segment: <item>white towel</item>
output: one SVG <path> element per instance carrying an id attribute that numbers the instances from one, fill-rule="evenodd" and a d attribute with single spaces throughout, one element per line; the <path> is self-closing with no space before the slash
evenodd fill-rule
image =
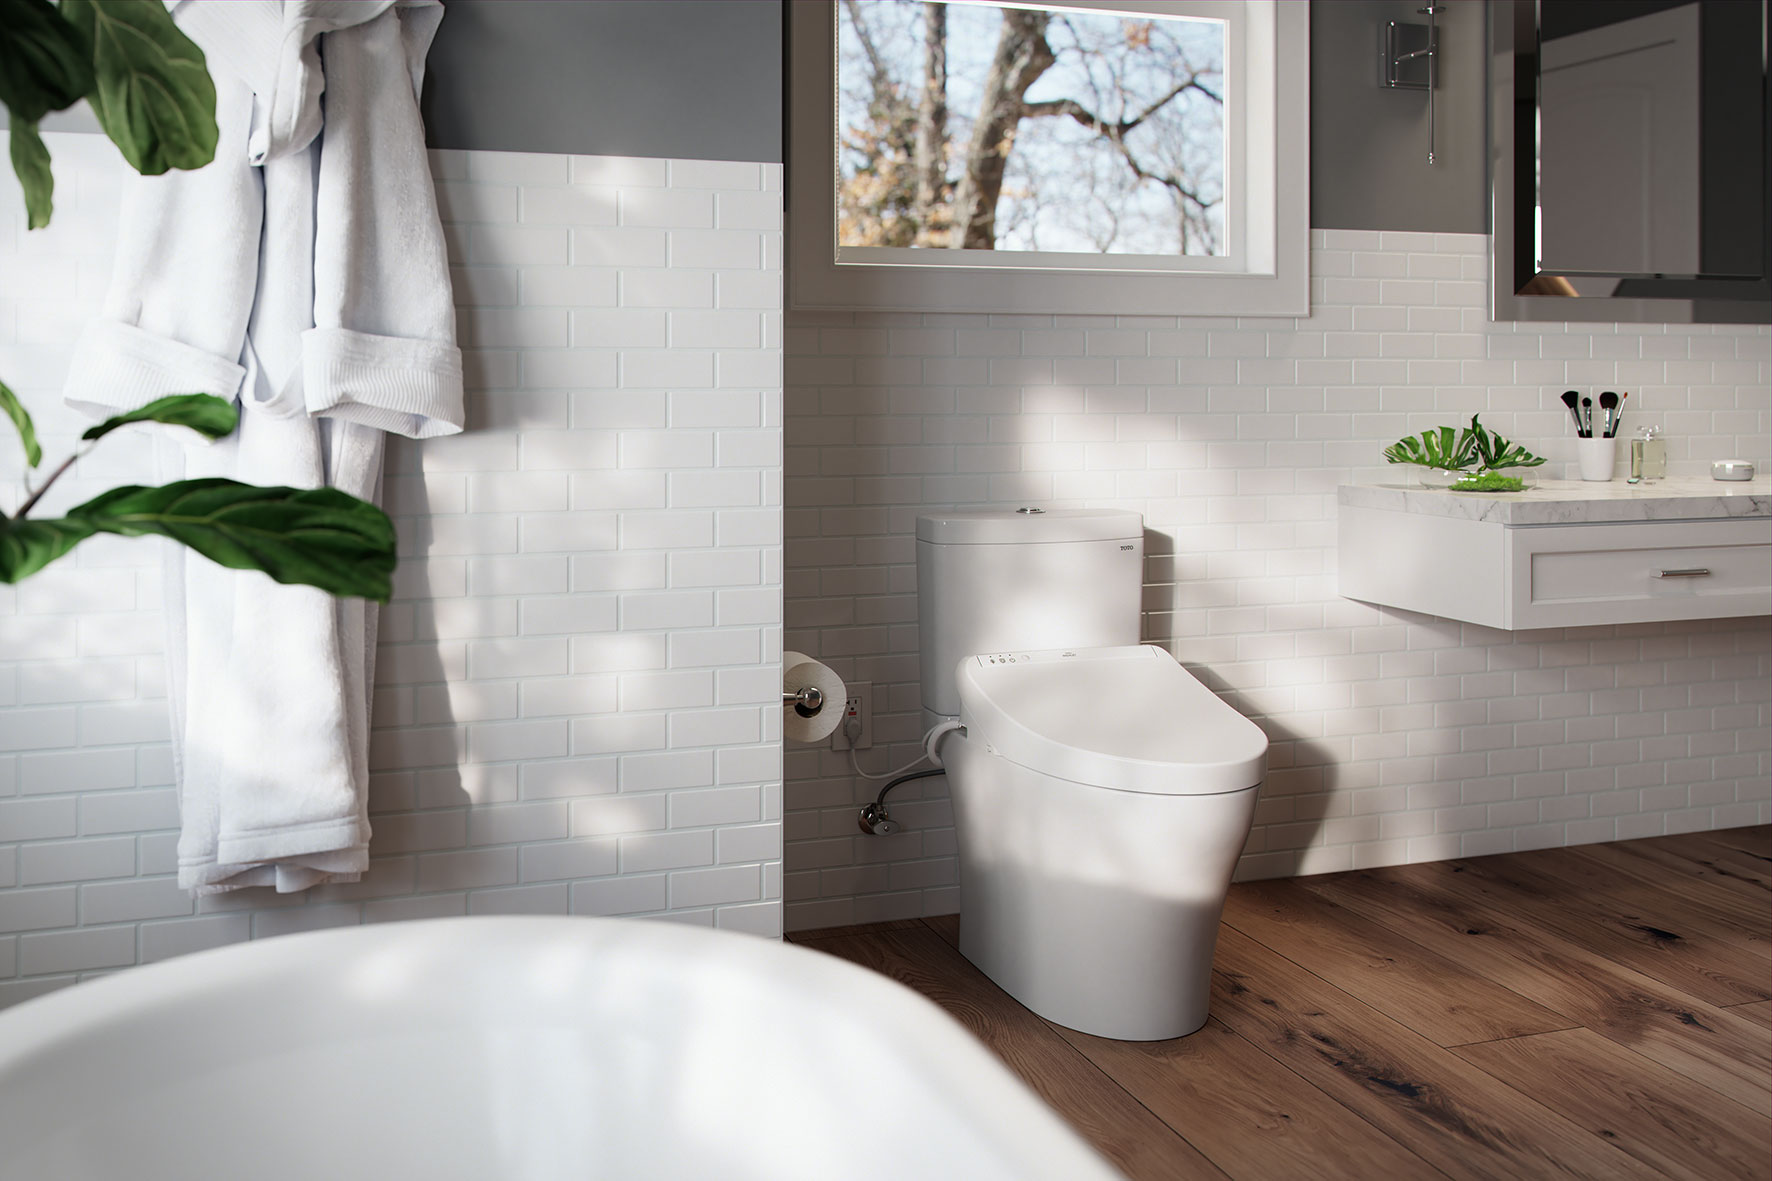
<path id="1" fill-rule="evenodd" d="M 168 478 L 224 475 L 260 484 L 327 485 L 376 500 L 385 430 L 417 437 L 454 433 L 463 426 L 461 375 L 447 265 L 416 105 L 423 61 L 442 12 L 434 0 L 282 3 L 277 0 L 186 0 L 170 6 L 183 29 L 204 49 L 217 83 L 221 140 L 215 163 L 197 172 L 136 179 L 126 190 L 122 242 L 103 318 L 84 335 L 66 390 L 68 401 L 104 415 L 174 391 L 241 397 L 241 429 L 211 447 L 160 447 Z M 168 669 L 181 808 L 180 883 L 201 893 L 265 884 L 284 892 L 356 877 L 367 867 L 367 746 L 376 616 L 373 605 L 218 567 L 180 548 L 167 554 Z"/>

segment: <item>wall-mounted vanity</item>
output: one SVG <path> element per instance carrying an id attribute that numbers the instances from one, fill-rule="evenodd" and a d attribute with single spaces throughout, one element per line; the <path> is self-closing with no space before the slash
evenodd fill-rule
<path id="1" fill-rule="evenodd" d="M 1762 478 L 1738 485 L 1687 477 L 1640 485 L 1546 480 L 1520 493 L 1477 494 L 1399 485 L 1341 486 L 1338 500 L 1338 591 L 1344 597 L 1507 630 L 1767 615 L 1772 613 L 1772 481 Z"/>

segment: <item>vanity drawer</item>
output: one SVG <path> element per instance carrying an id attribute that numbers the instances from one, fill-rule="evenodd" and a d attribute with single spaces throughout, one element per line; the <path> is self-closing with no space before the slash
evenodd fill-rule
<path id="1" fill-rule="evenodd" d="M 1764 518 L 1565 526 L 1516 527 L 1508 530 L 1510 628 L 1558 627 L 1772 614 L 1772 528 Z"/>

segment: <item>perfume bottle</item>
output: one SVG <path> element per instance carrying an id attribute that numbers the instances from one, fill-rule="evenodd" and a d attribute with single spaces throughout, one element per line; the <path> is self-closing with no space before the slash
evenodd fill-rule
<path id="1" fill-rule="evenodd" d="M 1630 441 L 1630 483 L 1658 480 L 1666 476 L 1667 464 L 1666 441 L 1659 437 L 1659 428 L 1655 426 L 1642 427 L 1640 436 Z"/>

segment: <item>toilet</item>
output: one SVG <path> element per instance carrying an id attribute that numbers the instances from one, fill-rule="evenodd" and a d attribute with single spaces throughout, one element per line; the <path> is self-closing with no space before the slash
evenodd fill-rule
<path id="1" fill-rule="evenodd" d="M 948 772 L 960 872 L 960 952 L 1034 1013 L 1081 1032 L 1122 1040 L 1162 1040 L 1192 1033 L 1206 1022 L 1215 935 L 1231 875 L 1248 835 L 1268 744 L 1262 731 L 1207 689 L 1161 648 L 1139 644 L 1144 534 L 1138 513 L 1108 510 L 1025 509 L 942 512 L 917 518 L 917 555 L 922 699 L 937 755 Z"/>

